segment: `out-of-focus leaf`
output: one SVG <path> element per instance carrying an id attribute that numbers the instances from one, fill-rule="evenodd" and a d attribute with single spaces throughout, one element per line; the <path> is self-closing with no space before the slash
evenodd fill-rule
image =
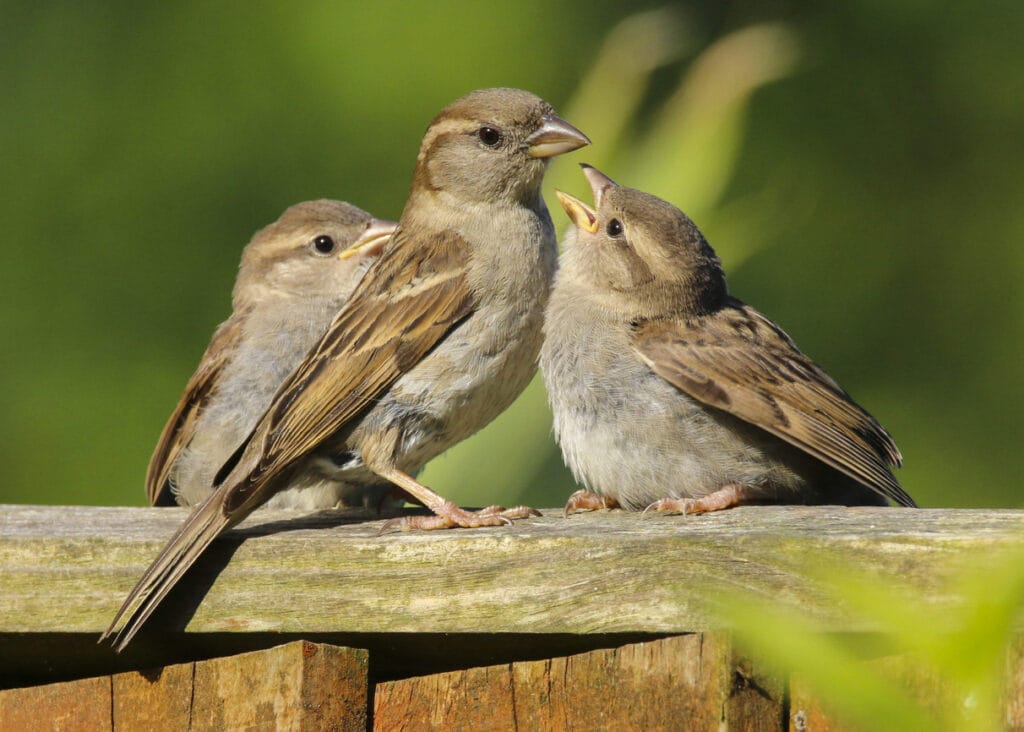
<path id="1" fill-rule="evenodd" d="M 885 679 L 864 671 L 857 658 L 832 638 L 814 631 L 810 619 L 763 604 L 731 597 L 722 604 L 724 617 L 729 620 L 738 641 L 755 654 L 788 671 L 797 670 L 800 676 L 824 703 L 846 720 L 865 730 L 878 729 L 879 720 L 885 720 L 884 727 L 888 729 L 915 730 L 937 729 L 936 721 L 927 718 L 914 702 Z"/>

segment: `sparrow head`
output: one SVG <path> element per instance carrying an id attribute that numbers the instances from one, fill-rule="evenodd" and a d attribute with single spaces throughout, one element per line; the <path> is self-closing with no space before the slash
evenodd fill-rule
<path id="1" fill-rule="evenodd" d="M 532 93 L 510 88 L 493 88 L 474 91 L 450 104 L 437 115 L 427 129 L 417 160 L 412 192 L 442 191 L 467 201 L 487 201 L 508 200 L 518 203 L 531 204 L 538 200 L 543 174 L 551 157 L 577 149 L 591 142 L 584 134 L 557 116 L 549 104 Z"/>
<path id="2" fill-rule="evenodd" d="M 619 185 L 595 168 L 582 165 L 596 204 L 593 209 L 573 196 L 557 191 L 558 200 L 576 227 L 568 233 L 562 265 L 565 277 L 581 281 L 610 304 L 639 316 L 653 317 L 666 314 L 695 315 L 716 310 L 727 293 L 725 278 L 718 258 L 695 224 L 675 206 L 652 195 Z"/>
<path id="3" fill-rule="evenodd" d="M 243 252 L 239 273 L 233 293 L 235 307 L 255 301 L 269 294 L 310 296 L 347 297 L 371 263 L 375 260 L 389 240 L 397 224 L 373 218 L 370 214 L 346 202 L 322 199 L 297 204 L 287 209 L 278 220 L 256 233 Z"/>

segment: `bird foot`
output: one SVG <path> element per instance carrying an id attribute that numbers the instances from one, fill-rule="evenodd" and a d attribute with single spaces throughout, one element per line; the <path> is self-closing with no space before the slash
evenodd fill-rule
<path id="1" fill-rule="evenodd" d="M 616 499 L 598 494 L 584 489 L 580 489 L 573 493 L 569 498 L 564 509 L 564 515 L 567 516 L 573 513 L 578 512 L 600 510 L 606 510 L 621 507 Z"/>
<path id="2" fill-rule="evenodd" d="M 654 512 L 674 514 L 699 514 L 723 510 L 741 505 L 746 502 L 747 494 L 745 487 L 739 484 L 730 484 L 700 498 L 666 498 L 656 501 L 645 508 L 643 513 Z"/>
<path id="3" fill-rule="evenodd" d="M 476 528 L 493 526 L 510 525 L 516 520 L 523 519 L 533 516 L 541 516 L 541 512 L 526 506 L 520 506 L 509 509 L 495 505 L 475 511 L 469 511 L 450 504 L 434 509 L 435 516 L 413 516 L 391 519 L 383 523 L 379 535 L 394 529 L 403 531 L 422 530 L 432 530 L 454 528 Z"/>

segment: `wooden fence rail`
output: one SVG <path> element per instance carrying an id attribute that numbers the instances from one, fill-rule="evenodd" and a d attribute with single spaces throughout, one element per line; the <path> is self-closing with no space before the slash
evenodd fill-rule
<path id="1" fill-rule="evenodd" d="M 943 625 L 964 600 L 949 591 L 949 579 L 972 562 L 1024 541 L 1024 511 L 856 509 L 825 507 L 752 507 L 703 516 L 676 517 L 607 512 L 562 517 L 558 510 L 505 528 L 379 535 L 380 519 L 356 512 L 330 511 L 311 516 L 262 511 L 217 542 L 123 655 L 96 641 L 127 592 L 185 515 L 180 509 L 0 506 L 0 689 L 0 729 L 48 728 L 116 729 L 261 727 L 271 719 L 278 728 L 664 729 L 838 729 L 793 680 L 771 678 L 734 650 L 718 609 L 723 594 L 763 597 L 798 609 L 825 631 L 866 634 L 876 629 L 835 601 L 811 567 L 854 565 L 871 576 L 907 587 L 919 595 L 935 632 L 956 631 Z M 1018 647 L 1008 672 L 1007 726 L 1024 725 L 1024 667 Z M 94 717 L 102 717 L 100 726 L 74 726 Z"/>

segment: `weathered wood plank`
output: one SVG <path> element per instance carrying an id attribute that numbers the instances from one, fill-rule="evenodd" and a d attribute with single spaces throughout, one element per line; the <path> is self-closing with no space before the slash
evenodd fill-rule
<path id="1" fill-rule="evenodd" d="M 839 604 L 807 572 L 809 562 L 854 564 L 877 576 L 918 591 L 937 633 L 960 601 L 946 582 L 960 567 L 1024 537 L 1024 511 L 853 509 L 830 507 L 752 507 L 704 516 L 672 517 L 610 512 L 562 517 L 559 510 L 500 529 L 378 535 L 381 520 L 352 512 L 329 511 L 312 516 L 262 511 L 218 541 L 172 594 L 123 656 L 94 643 L 133 584 L 185 515 L 184 509 L 0 506 L 0 687 L 57 681 L 265 648 L 298 638 L 373 650 L 379 679 L 580 652 L 668 635 L 721 628 L 716 602 L 723 591 L 773 598 L 813 617 L 821 629 L 843 631 L 873 630 Z M 439 653 L 438 637 L 455 653 Z"/>
<path id="2" fill-rule="evenodd" d="M 368 661 L 366 651 L 302 642 L 260 651 L 196 663 L 195 668 L 190 727 L 197 730 L 256 729 L 318 730 L 322 729 L 365 730 L 368 716 Z"/>
<path id="3" fill-rule="evenodd" d="M 111 712 L 111 681 L 110 676 L 0 692 L 0 732 L 21 732 L 27 730 L 51 730 L 55 732 L 99 732 L 112 729 Z"/>
<path id="4" fill-rule="evenodd" d="M 365 730 L 368 722 L 368 659 L 365 651 L 300 641 L 256 652 L 167 667 L 148 672 L 131 672 L 34 687 L 0 691 L 0 730 L 173 730 L 277 729 L 300 730 Z"/>
<path id="5" fill-rule="evenodd" d="M 556 634 L 346 633 L 197 633 L 161 630 L 140 637 L 123 654 L 115 654 L 106 644 L 97 644 L 95 633 L 59 634 L 0 634 L 0 689 L 22 687 L 109 674 L 125 670 L 148 669 L 264 649 L 300 640 L 368 650 L 372 656 L 374 679 L 387 680 L 479 666 L 549 658 L 662 638 L 664 634 Z"/>
<path id="6" fill-rule="evenodd" d="M 120 673 L 112 676 L 113 697 L 112 701 L 113 729 L 118 730 L 188 730 L 193 694 L 193 682 L 196 664 L 187 663 L 168 666 L 153 671 Z"/>
<path id="7" fill-rule="evenodd" d="M 377 684 L 374 705 L 374 730 L 454 730 L 577 729 L 658 730 L 688 729 L 783 730 L 783 684 L 765 679 L 753 682 L 745 675 L 746 664 L 734 655 L 730 642 L 723 635 L 712 633 L 687 635 L 560 658 L 477 668 Z"/>
<path id="8" fill-rule="evenodd" d="M 607 512 L 562 518 L 557 511 L 506 528 L 377 535 L 381 522 L 328 511 L 315 516 L 262 512 L 217 542 L 169 599 L 175 610 L 154 619 L 153 626 L 197 632 L 350 632 L 599 633 L 622 632 L 681 633 L 717 627 L 714 600 L 721 591 L 739 590 L 791 603 L 812 614 L 826 630 L 863 630 L 858 621 L 823 595 L 805 573 L 809 561 L 850 563 L 917 589 L 938 611 L 958 602 L 942 587 L 946 578 L 974 556 L 1023 540 L 1024 511 L 857 509 L 829 507 L 751 507 L 703 516 L 673 517 Z M 0 506 L 0 633 L 101 632 L 124 597 L 186 513 L 178 509 Z"/>

